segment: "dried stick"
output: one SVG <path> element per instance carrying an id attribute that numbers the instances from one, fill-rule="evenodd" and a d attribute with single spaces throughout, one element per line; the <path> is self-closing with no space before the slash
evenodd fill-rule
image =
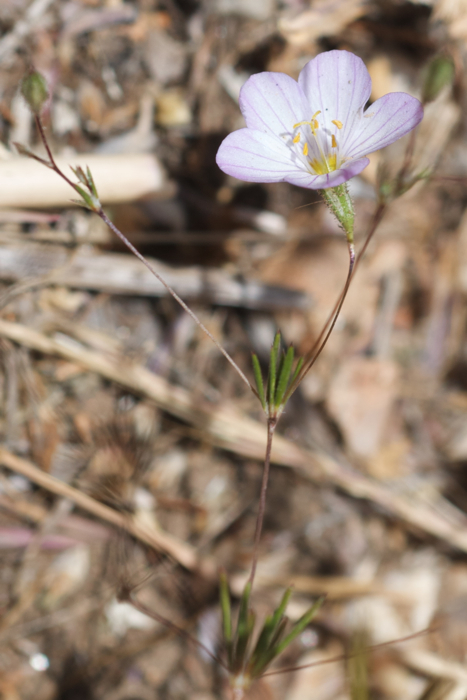
<path id="1" fill-rule="evenodd" d="M 204 406 L 194 400 L 187 390 L 171 384 L 140 365 L 129 362 L 127 358 L 117 355 L 111 357 L 51 338 L 26 326 L 0 319 L 0 335 L 36 351 L 57 356 L 79 364 L 88 370 L 117 383 L 138 395 L 144 396 L 153 401 L 162 409 L 193 426 L 216 446 L 247 458 L 263 461 L 265 453 L 264 425 L 239 413 L 229 406 Z M 385 486 L 353 469 L 347 462 L 341 463 L 330 455 L 320 451 L 301 448 L 290 440 L 276 434 L 271 453 L 271 463 L 294 469 L 305 478 L 319 484 L 331 483 L 353 497 L 371 501 L 379 508 L 420 531 L 440 539 L 463 552 L 467 552 L 467 520 L 461 512 L 455 518 L 450 505 L 449 509 L 450 517 L 443 515 L 443 498 L 439 496 L 438 501 L 431 506 L 412 493 L 408 496 L 394 493 Z"/>
<path id="2" fill-rule="evenodd" d="M 109 523 L 126 531 L 140 541 L 158 550 L 163 551 L 169 554 L 184 567 L 191 570 L 201 570 L 202 573 L 210 578 L 215 576 L 215 566 L 208 559 L 200 560 L 196 551 L 193 547 L 160 530 L 153 529 L 99 502 L 90 496 L 44 472 L 32 463 L 18 457 L 4 448 L 0 448 L 0 464 L 24 476 L 34 483 L 59 496 L 69 499 L 81 508 Z"/>

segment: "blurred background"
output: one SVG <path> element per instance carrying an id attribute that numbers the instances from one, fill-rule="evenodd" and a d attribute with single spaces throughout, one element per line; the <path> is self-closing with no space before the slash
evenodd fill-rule
<path id="1" fill-rule="evenodd" d="M 329 595 L 314 624 L 289 649 L 276 667 L 292 667 L 343 655 L 341 661 L 268 677 L 252 688 L 250 697 L 293 700 L 467 698 L 467 424 L 467 265 L 465 76 L 467 15 L 466 0 L 3 0 L 0 9 L 0 520 L 0 699 L 5 700 L 210 700 L 226 697 L 224 670 L 165 625 L 116 600 L 117 588 L 132 589 L 148 610 L 162 614 L 220 654 L 216 567 L 226 567 L 235 598 L 249 571 L 266 427 L 258 401 L 195 324 L 98 218 L 72 204 L 73 192 L 52 172 L 15 152 L 15 141 L 44 156 L 33 119 L 19 91 L 20 80 L 32 65 L 46 76 L 51 94 L 42 119 L 51 148 L 62 166 L 89 164 L 108 215 L 193 309 L 251 379 L 251 351 L 265 364 L 276 329 L 302 354 L 311 347 L 340 293 L 348 267 L 345 238 L 316 193 L 285 184 L 253 185 L 225 176 L 215 165 L 216 150 L 227 133 L 244 125 L 237 102 L 241 84 L 256 71 L 282 71 L 294 77 L 317 52 L 333 49 L 351 50 L 365 61 L 373 82 L 372 101 L 393 90 L 421 96 L 431 61 L 440 56 L 443 76 L 418 131 L 410 172 L 433 174 L 391 204 L 366 254 L 327 348 L 294 396 L 279 424 L 253 605 L 261 617 L 269 612 L 289 583 L 295 588 L 289 616 L 296 619 L 320 593 Z M 371 165 L 350 183 L 356 210 L 357 249 L 362 242 L 377 203 L 377 172 L 396 173 L 403 161 L 407 140 L 370 156 Z M 367 647 L 422 631 L 432 624 L 432 633 L 348 658 L 356 638 Z"/>

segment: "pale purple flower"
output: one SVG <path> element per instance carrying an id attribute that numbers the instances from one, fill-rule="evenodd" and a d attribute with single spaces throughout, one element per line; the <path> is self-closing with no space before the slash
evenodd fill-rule
<path id="1" fill-rule="evenodd" d="M 319 54 L 304 67 L 297 82 L 284 73 L 265 72 L 254 75 L 247 80 L 240 93 L 240 105 L 247 127 L 231 133 L 220 146 L 216 160 L 223 171 L 241 180 L 264 183 L 285 181 L 305 188 L 322 189 L 338 186 L 361 172 L 369 163 L 367 155 L 392 143 L 413 129 L 423 118 L 423 107 L 417 99 L 405 93 L 390 93 L 377 100 L 364 112 L 365 106 L 371 94 L 371 78 L 362 60 L 349 52 L 335 50 Z"/>

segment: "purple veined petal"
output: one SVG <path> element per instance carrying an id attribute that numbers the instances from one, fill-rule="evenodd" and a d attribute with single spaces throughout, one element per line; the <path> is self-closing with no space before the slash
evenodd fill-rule
<path id="1" fill-rule="evenodd" d="M 222 143 L 217 153 L 216 161 L 221 170 L 228 174 L 245 181 L 267 183 L 285 181 L 288 177 L 301 172 L 307 173 L 305 168 L 287 145 L 278 137 L 255 130 L 245 128 L 236 131 L 227 136 Z"/>
<path id="2" fill-rule="evenodd" d="M 314 113 L 320 110 L 321 114 L 317 117 L 320 127 L 335 135 L 345 152 L 345 145 L 362 115 L 363 109 L 371 94 L 371 79 L 365 65 L 361 59 L 350 52 L 334 50 L 317 55 L 301 71 L 298 81 Z M 337 126 L 332 123 L 335 119 L 342 123 L 342 129 L 338 130 Z"/>
<path id="3" fill-rule="evenodd" d="M 387 146 L 411 131 L 423 119 L 423 108 L 419 100 L 405 93 L 389 93 L 376 101 L 367 109 L 362 118 L 358 128 L 342 148 L 345 156 L 353 158 L 359 158 Z"/>
<path id="4" fill-rule="evenodd" d="M 310 173 L 305 172 L 301 173 L 297 171 L 297 173 L 287 177 L 285 181 L 295 185 L 312 189 L 325 189 L 338 186 L 349 180 L 364 170 L 370 162 L 368 158 L 361 158 L 344 164 L 340 169 L 333 171 L 328 174 L 314 176 Z"/>
<path id="5" fill-rule="evenodd" d="M 292 133 L 294 124 L 305 120 L 310 119 L 309 108 L 305 97 L 297 82 L 284 73 L 262 72 L 249 78 L 241 89 L 239 101 L 240 107 L 248 128 L 280 136 Z"/>

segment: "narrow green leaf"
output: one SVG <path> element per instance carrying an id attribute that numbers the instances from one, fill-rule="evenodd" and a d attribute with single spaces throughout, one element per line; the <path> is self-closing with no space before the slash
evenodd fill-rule
<path id="1" fill-rule="evenodd" d="M 255 664 L 260 660 L 263 654 L 267 651 L 272 634 L 274 629 L 273 624 L 273 616 L 267 616 L 264 622 L 264 624 L 255 646 L 255 648 L 251 656 L 250 662 L 251 668 L 254 668 Z"/>
<path id="2" fill-rule="evenodd" d="M 252 356 L 253 371 L 260 401 L 264 411 L 266 411 L 266 401 L 264 387 L 263 379 L 260 364 L 257 355 L 253 353 Z"/>
<path id="3" fill-rule="evenodd" d="M 256 616 L 253 611 L 249 610 L 246 618 L 243 624 L 238 626 L 238 631 L 237 640 L 234 652 L 233 661 L 233 669 L 236 673 L 247 666 L 246 657 L 250 644 L 250 640 L 255 627 Z"/>
<path id="4" fill-rule="evenodd" d="M 317 601 L 295 624 L 290 632 L 274 649 L 274 656 L 278 656 L 307 626 L 316 614 L 324 601 L 325 597 L 323 596 L 317 600 Z"/>
<path id="5" fill-rule="evenodd" d="M 232 631 L 231 608 L 230 595 L 227 577 L 224 571 L 221 571 L 220 576 L 220 602 L 222 614 L 224 640 L 226 644 L 230 644 L 232 640 Z"/>
<path id="6" fill-rule="evenodd" d="M 296 380 L 303 365 L 304 360 L 302 356 L 298 361 L 291 380 L 291 384 Z"/>
<path id="7" fill-rule="evenodd" d="M 279 622 L 277 626 L 271 639 L 270 646 L 271 647 L 270 651 L 276 656 L 275 649 L 282 637 L 286 626 L 289 620 L 286 616 L 283 616 Z"/>
<path id="8" fill-rule="evenodd" d="M 282 617 L 275 629 L 270 641 L 268 648 L 257 659 L 255 663 L 250 670 L 250 674 L 252 678 L 260 677 L 266 668 L 274 659 L 277 655 L 276 651 L 276 647 L 283 634 L 288 621 L 288 617 Z"/>
<path id="9" fill-rule="evenodd" d="M 271 646 L 275 644 L 279 638 L 278 633 L 278 629 L 283 630 L 282 622 L 286 623 L 287 621 L 284 615 L 287 606 L 292 592 L 292 588 L 288 588 L 284 593 L 280 602 L 273 615 L 267 617 L 265 621 L 254 651 L 251 658 L 251 672 L 252 676 L 260 675 L 258 669 L 262 670 L 271 660 L 269 651 Z"/>
<path id="10" fill-rule="evenodd" d="M 304 358 L 299 358 L 295 369 L 291 379 L 284 398 L 284 402 L 287 402 L 293 392 L 294 392 L 298 385 L 297 383 L 297 379 L 302 368 L 304 362 Z"/>
<path id="11" fill-rule="evenodd" d="M 281 364 L 274 402 L 278 408 L 283 403 L 283 399 L 287 389 L 294 359 L 294 350 L 293 346 L 289 346 Z"/>
<path id="12" fill-rule="evenodd" d="M 270 405 L 274 405 L 274 400 L 275 396 L 277 372 L 278 358 L 280 346 L 281 336 L 280 332 L 277 332 L 271 350 L 270 355 L 270 359 L 268 383 L 268 401 Z"/>
<path id="13" fill-rule="evenodd" d="M 249 606 L 249 601 L 251 593 L 251 581 L 248 581 L 246 584 L 242 594 L 240 605 L 238 620 L 238 625 L 242 624 L 246 624 L 248 614 Z"/>
<path id="14" fill-rule="evenodd" d="M 280 602 L 273 615 L 272 621 L 273 623 L 273 627 L 277 626 L 279 622 L 284 614 L 293 591 L 293 590 L 290 586 L 284 593 Z"/>
<path id="15" fill-rule="evenodd" d="M 248 627 L 249 617 L 249 602 L 251 591 L 251 583 L 249 580 L 244 588 L 240 602 L 240 606 L 238 614 L 237 626 L 235 634 L 235 638 L 233 643 L 232 660 L 232 666 L 231 671 L 235 672 L 243 667 L 243 655 L 248 645 L 249 637 Z"/>

